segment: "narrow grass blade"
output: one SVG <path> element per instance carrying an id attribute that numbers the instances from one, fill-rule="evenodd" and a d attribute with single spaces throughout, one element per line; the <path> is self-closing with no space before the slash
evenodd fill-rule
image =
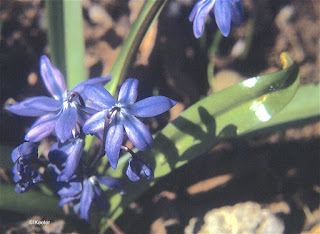
<path id="1" fill-rule="evenodd" d="M 47 0 L 46 3 L 48 26 L 48 38 L 50 50 L 50 57 L 54 65 L 60 69 L 65 76 L 69 90 L 86 79 L 86 71 L 84 62 L 85 48 L 84 43 L 81 1 Z"/>

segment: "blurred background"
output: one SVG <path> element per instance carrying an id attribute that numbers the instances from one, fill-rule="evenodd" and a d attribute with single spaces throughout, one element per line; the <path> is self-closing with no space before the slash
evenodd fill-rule
<path id="1" fill-rule="evenodd" d="M 113 231 L 122 231 L 130 233 L 195 233 L 213 233 L 225 230 L 232 226 L 249 233 L 320 233 L 319 210 L 320 175 L 319 171 L 320 155 L 320 121 L 306 125 L 297 125 L 289 129 L 257 137 L 221 143 L 209 152 L 175 171 L 133 203 L 119 220 L 113 224 Z M 249 77 L 281 70 L 280 53 L 288 51 L 300 68 L 301 84 L 319 83 L 320 73 L 320 6 L 318 0 L 242 0 L 245 7 L 244 22 L 239 28 L 233 27 L 228 38 L 221 38 L 217 51 L 213 55 L 208 52 L 217 31 L 214 18 L 208 18 L 205 35 L 199 39 L 195 38 L 188 17 L 195 1 L 189 0 L 169 0 L 159 18 L 150 28 L 141 45 L 134 63 L 130 69 L 127 77 L 139 78 L 140 99 L 157 93 L 179 101 L 177 106 L 168 113 L 152 119 L 147 123 L 154 132 L 162 128 L 189 106 L 208 94 L 218 91 Z M 25 134 L 35 119 L 17 116 L 5 111 L 4 106 L 32 96 L 48 95 L 39 75 L 39 59 L 42 54 L 50 54 L 47 39 L 46 11 L 42 0 L 0 0 L 1 31 L 0 54 L 0 93 L 1 97 L 0 148 L 1 158 L 10 156 L 10 150 L 22 142 Z M 140 0 L 82 0 L 86 51 L 85 61 L 88 78 L 107 75 L 144 1 Z M 8 233 L 19 232 L 90 232 L 90 226 L 82 221 L 77 225 L 56 218 L 35 216 L 40 220 L 51 220 L 50 225 L 30 226 L 27 222 L 34 216 L 8 211 L 0 211 L 0 230 Z M 12 173 L 0 163 L 0 183 L 12 183 Z"/>

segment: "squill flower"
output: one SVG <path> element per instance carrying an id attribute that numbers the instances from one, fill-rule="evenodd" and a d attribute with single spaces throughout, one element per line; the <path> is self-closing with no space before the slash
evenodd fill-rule
<path id="1" fill-rule="evenodd" d="M 103 211 L 106 210 L 107 206 L 107 202 L 105 193 L 104 193 L 99 184 L 101 184 L 110 188 L 116 188 L 120 189 L 120 193 L 124 193 L 123 186 L 120 180 L 113 178 L 105 176 L 92 176 L 87 179 L 84 180 L 83 184 L 83 188 L 80 200 L 80 204 L 79 208 L 80 216 L 84 219 L 89 222 L 90 220 L 89 215 L 90 209 L 92 205 L 92 202 L 96 202 L 95 203 L 99 209 Z"/>
<path id="2" fill-rule="evenodd" d="M 103 185 L 111 189 L 119 189 L 121 194 L 123 194 L 124 190 L 122 182 L 118 179 L 106 176 L 98 176 L 89 174 L 84 170 L 78 170 L 67 180 L 61 180 L 63 174 L 65 174 L 67 162 L 70 156 L 65 153 L 69 150 L 62 151 L 56 150 L 52 150 L 49 154 L 49 160 L 50 162 L 45 172 L 46 177 L 51 186 L 54 191 L 61 199 L 58 206 L 62 206 L 68 204 L 72 207 L 75 213 L 88 222 L 90 221 L 90 217 L 89 213 L 92 206 L 94 203 L 99 209 L 104 211 L 107 207 L 107 201 L 106 196 L 100 185 Z M 77 144 L 81 144 L 81 140 L 73 146 L 67 146 L 66 149 L 78 148 Z"/>
<path id="3" fill-rule="evenodd" d="M 56 143 L 50 148 L 49 153 L 49 160 L 51 161 L 59 159 L 64 159 L 65 161 L 62 165 L 64 168 L 58 178 L 58 180 L 63 181 L 67 181 L 71 179 L 71 178 L 74 174 L 77 168 L 80 161 L 85 143 L 83 139 L 81 138 L 77 138 L 75 139 L 71 139 L 64 143 Z M 53 159 L 56 158 L 58 159 Z"/>
<path id="4" fill-rule="evenodd" d="M 231 28 L 231 23 L 239 27 L 242 23 L 243 13 L 243 6 L 240 0 L 199 0 L 195 5 L 190 14 L 189 19 L 191 21 L 193 21 L 193 31 L 196 38 L 198 38 L 202 35 L 206 17 L 210 12 L 214 12 L 217 25 L 224 36 L 226 37 L 229 35 Z"/>
<path id="5" fill-rule="evenodd" d="M 150 164 L 144 161 L 140 156 L 134 155 L 129 160 L 129 164 L 126 173 L 128 177 L 131 181 L 137 181 L 141 179 L 141 177 L 146 177 L 148 180 L 153 178 L 154 177 L 153 170 Z"/>
<path id="6" fill-rule="evenodd" d="M 38 150 L 36 144 L 29 142 L 25 142 L 14 149 L 11 156 L 12 160 L 15 164 L 13 168 L 14 182 L 16 183 L 15 190 L 18 193 L 22 193 L 28 191 L 32 185 L 34 185 L 42 181 L 40 174 L 36 171 L 32 165 L 38 158 Z"/>
<path id="7" fill-rule="evenodd" d="M 69 92 L 67 90 L 63 75 L 61 73 L 58 69 L 51 65 L 50 61 L 44 54 L 40 59 L 40 72 L 45 85 L 52 97 L 42 96 L 32 97 L 13 105 L 7 106 L 6 109 L 17 115 L 33 117 L 39 117 L 31 127 L 25 137 L 25 141 L 37 142 L 48 136 L 51 132 L 55 131 L 57 137 L 61 142 L 65 142 L 71 135 L 71 133 L 77 123 L 81 126 L 87 118 L 90 115 L 96 112 L 90 108 L 85 107 L 83 90 L 85 85 L 89 84 L 104 85 L 110 80 L 111 76 L 90 79 L 79 84 Z"/>
<path id="8" fill-rule="evenodd" d="M 112 168 L 115 169 L 117 166 L 119 154 L 123 139 L 123 129 L 125 129 L 128 137 L 137 149 L 138 148 L 141 152 L 150 149 L 153 144 L 153 139 L 150 132 L 146 126 L 139 120 L 135 117 L 152 117 L 163 113 L 173 107 L 176 103 L 175 101 L 163 96 L 155 96 L 144 99 L 135 103 L 138 95 L 137 86 L 138 88 L 138 80 L 131 78 L 124 82 L 120 89 L 117 102 L 107 90 L 100 86 L 92 85 L 87 85 L 84 91 L 88 99 L 93 103 L 100 107 L 101 111 L 93 115 L 87 120 L 83 126 L 83 130 L 85 134 L 96 134 L 103 131 L 105 125 L 106 119 L 110 120 L 106 137 L 105 146 L 106 155 Z"/>

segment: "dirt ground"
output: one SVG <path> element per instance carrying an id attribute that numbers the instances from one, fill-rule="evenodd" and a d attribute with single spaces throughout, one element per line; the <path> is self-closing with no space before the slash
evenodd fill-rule
<path id="1" fill-rule="evenodd" d="M 127 233 L 182 233 L 229 231 L 226 227 L 230 214 L 239 214 L 233 223 L 246 223 L 241 219 L 242 211 L 248 210 L 248 217 L 260 217 L 253 232 L 265 233 L 269 225 L 279 228 L 273 232 L 298 233 L 320 233 L 319 199 L 320 185 L 319 164 L 320 158 L 320 122 L 258 137 L 228 142 L 219 145 L 209 152 L 179 169 L 145 194 L 129 208 L 114 226 Z M 151 95 L 155 91 L 178 101 L 178 109 L 157 119 L 150 127 L 154 132 L 160 129 L 170 120 L 176 117 L 182 111 L 208 93 L 213 92 L 240 81 L 245 78 L 275 71 L 281 68 L 279 57 L 281 52 L 287 51 L 300 66 L 301 84 L 320 83 L 320 6 L 317 0 L 243 0 L 245 7 L 245 16 L 243 25 L 238 28 L 233 28 L 229 38 L 223 38 L 218 53 L 212 58 L 215 63 L 215 90 L 210 89 L 206 73 L 208 58 L 205 52 L 209 46 L 216 29 L 214 21 L 208 22 L 206 40 L 198 40 L 194 38 L 188 17 L 193 5 L 192 0 L 169 0 L 158 21 L 153 25 L 142 44 L 134 63 L 127 76 L 139 78 L 140 82 L 141 99 Z M 1 106 L 33 96 L 47 95 L 39 73 L 39 57 L 43 54 L 50 54 L 46 37 L 47 27 L 45 17 L 44 0 L 1 0 L 0 5 L 1 29 L 0 56 L 0 79 Z M 83 0 L 83 8 L 86 48 L 86 64 L 88 77 L 107 75 L 142 4 L 143 0 L 107 0 L 103 1 Z M 89 226 L 81 222 L 79 226 L 71 226 L 63 220 L 54 220 L 51 226 L 43 227 L 33 226 L 34 230 L 25 223 L 29 216 L 8 211 L 0 212 L 0 230 L 10 233 L 17 231 L 49 232 L 53 230 L 64 232 L 86 232 L 90 230 Z M 1 119 L 0 126 L 0 144 L 15 147 L 22 142 L 25 134 L 34 119 L 15 116 L 0 108 Z M 246 56 L 238 57 L 244 51 L 234 46 L 243 44 L 251 23 L 254 22 L 252 42 Z M 4 182 L 3 174 L 10 177 L 11 169 L 1 168 L 0 182 Z M 218 229 L 206 229 L 214 226 L 218 224 Z"/>

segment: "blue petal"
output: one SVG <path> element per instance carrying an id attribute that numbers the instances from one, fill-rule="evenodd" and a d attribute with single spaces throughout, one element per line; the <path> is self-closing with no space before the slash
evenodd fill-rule
<path id="1" fill-rule="evenodd" d="M 67 88 L 66 89 L 66 84 L 64 80 L 64 78 L 60 71 L 51 64 L 50 61 L 47 56 L 43 55 L 40 59 L 40 72 L 44 83 L 47 89 L 55 99 L 59 100 L 63 100 L 66 94 Z"/>
<path id="2" fill-rule="evenodd" d="M 55 127 L 55 131 L 56 135 L 61 142 L 64 142 L 70 137 L 72 129 L 73 129 L 78 119 L 77 111 L 76 108 L 69 103 L 65 105 L 58 116 L 58 118 Z"/>
<path id="3" fill-rule="evenodd" d="M 36 171 L 34 171 L 33 178 L 32 179 L 32 183 L 35 184 L 36 184 L 43 181 L 43 180 L 40 174 Z"/>
<path id="4" fill-rule="evenodd" d="M 80 214 L 82 218 L 89 222 L 89 212 L 94 196 L 93 186 L 89 180 L 85 180 L 83 184 L 83 189 L 80 201 Z"/>
<path id="5" fill-rule="evenodd" d="M 150 164 L 149 164 L 145 162 L 142 166 L 141 173 L 140 175 L 147 178 L 149 181 L 149 179 L 153 179 L 154 177 L 153 170 Z"/>
<path id="6" fill-rule="evenodd" d="M 12 152 L 11 157 L 13 163 L 14 161 L 14 163 L 22 156 L 21 153 L 21 145 L 19 145 L 19 146 L 15 148 Z"/>
<path id="7" fill-rule="evenodd" d="M 103 86 L 108 83 L 111 79 L 111 78 L 110 74 L 109 76 L 96 78 L 92 78 L 87 80 L 80 83 L 70 91 L 78 92 L 83 99 L 86 99 L 84 92 L 85 85 L 99 85 Z"/>
<path id="8" fill-rule="evenodd" d="M 242 1 L 236 1 L 233 3 L 231 3 L 232 9 L 232 22 L 233 22 L 235 26 L 240 26 L 242 24 L 243 16 L 243 6 L 241 2 Z"/>
<path id="9" fill-rule="evenodd" d="M 216 22 L 220 30 L 225 37 L 226 37 L 230 34 L 231 25 L 232 9 L 231 4 L 229 1 L 221 0 L 217 0 L 214 9 Z"/>
<path id="10" fill-rule="evenodd" d="M 95 104 L 90 101 L 86 101 L 85 104 L 86 107 L 84 109 L 83 107 L 83 111 L 91 115 L 92 115 L 100 111 L 104 110 L 104 108 L 102 108 L 102 107 Z"/>
<path id="11" fill-rule="evenodd" d="M 62 173 L 59 178 L 60 181 L 66 181 L 70 180 L 72 176 L 76 170 L 82 155 L 84 144 L 84 140 L 83 140 L 79 138 L 73 142 L 71 142 L 69 148 L 70 152 L 68 155 L 65 166 L 64 171 L 63 169 Z"/>
<path id="12" fill-rule="evenodd" d="M 59 196 L 63 198 L 66 197 L 73 197 L 79 194 L 82 190 L 82 184 L 81 182 L 72 180 L 73 181 L 71 181 L 67 183 L 63 182 L 59 182 L 62 183 L 63 187 L 57 192 Z"/>
<path id="13" fill-rule="evenodd" d="M 194 19 L 199 9 L 207 0 L 199 0 L 195 5 L 192 10 L 189 16 L 189 20 L 191 23 Z"/>
<path id="14" fill-rule="evenodd" d="M 27 134 L 26 133 L 25 140 L 27 141 L 36 142 L 40 141 L 49 135 L 54 129 L 54 127 L 56 123 L 57 116 L 54 114 L 47 114 L 49 115 L 45 115 L 37 119 L 31 127 Z"/>
<path id="15" fill-rule="evenodd" d="M 118 101 L 120 103 L 128 104 L 133 103 L 136 101 L 138 94 L 138 83 L 139 83 L 137 79 L 130 78 L 126 80 L 122 85 L 119 92 Z"/>
<path id="16" fill-rule="evenodd" d="M 29 98 L 16 104 L 8 106 L 5 107 L 5 109 L 15 114 L 23 116 L 35 117 L 47 114 L 50 112 L 57 111 L 61 106 L 61 102 L 52 98 L 43 96 L 38 96 L 40 97 L 35 97 Z"/>
<path id="17" fill-rule="evenodd" d="M 16 183 L 21 180 L 22 180 L 22 176 L 21 176 L 20 172 L 22 169 L 23 165 L 16 163 L 15 163 L 13 167 L 12 172 L 14 176 L 14 182 Z"/>
<path id="18" fill-rule="evenodd" d="M 107 187 L 110 188 L 116 188 L 121 190 L 122 192 L 124 189 L 122 182 L 118 179 L 110 177 L 104 176 L 96 176 L 96 178 L 95 178 L 98 183 L 102 184 Z"/>
<path id="19" fill-rule="evenodd" d="M 130 162 L 129 160 L 129 165 L 128 165 L 126 173 L 129 179 L 134 182 L 140 180 L 140 178 L 139 174 L 135 171 L 134 172 L 134 167 L 131 166 Z"/>
<path id="20" fill-rule="evenodd" d="M 118 162 L 119 154 L 123 139 L 123 127 L 121 123 L 120 122 L 119 117 L 117 114 L 112 120 L 108 130 L 106 139 L 105 146 L 106 155 L 109 161 L 112 168 L 116 169 Z"/>
<path id="21" fill-rule="evenodd" d="M 20 145 L 16 148 L 13 151 L 11 155 L 12 161 L 15 162 L 20 158 L 19 163 L 26 163 L 34 161 L 37 157 L 37 145 L 31 142 L 24 142 L 24 143 Z M 21 159 L 22 157 L 22 161 Z"/>
<path id="22" fill-rule="evenodd" d="M 62 198 L 59 203 L 59 205 L 60 207 L 77 199 L 76 197 L 68 197 L 66 198 Z"/>
<path id="23" fill-rule="evenodd" d="M 123 117 L 122 122 L 125 128 L 127 135 L 136 148 L 137 148 L 141 151 L 145 151 L 149 149 L 150 149 L 153 144 L 153 139 L 150 132 L 146 126 L 143 123 L 133 116 L 123 114 L 122 119 Z"/>
<path id="24" fill-rule="evenodd" d="M 231 4 L 236 4 L 234 3 L 238 4 L 236 3 L 241 3 L 242 0 L 229 0 Z"/>
<path id="25" fill-rule="evenodd" d="M 153 170 L 150 164 L 144 161 L 141 157 L 137 156 L 133 156 L 135 157 L 129 159 L 129 163 L 126 174 L 130 180 L 135 181 L 140 180 L 141 177 L 146 177 L 148 180 L 153 178 L 154 177 L 153 172 Z"/>
<path id="26" fill-rule="evenodd" d="M 93 186 L 94 192 L 94 200 L 98 208 L 103 211 L 106 210 L 107 206 L 107 202 L 105 193 L 103 191 L 100 187 L 100 186 L 96 184 Z"/>
<path id="27" fill-rule="evenodd" d="M 62 145 L 57 143 L 59 142 L 57 142 L 50 147 L 48 156 L 49 158 L 49 162 L 53 164 L 54 164 L 60 168 L 62 167 L 62 164 L 64 164 L 68 156 L 68 153 L 65 152 L 65 147 L 70 145 L 68 144 L 66 144 L 62 146 L 59 145 Z M 60 171 L 57 173 L 60 174 Z"/>
<path id="28" fill-rule="evenodd" d="M 105 117 L 107 116 L 108 112 L 108 110 L 103 110 L 105 111 L 101 111 L 95 114 L 88 119 L 86 121 L 83 126 L 83 130 L 86 135 L 91 134 L 95 134 L 100 132 L 103 131 L 105 123 Z"/>
<path id="29" fill-rule="evenodd" d="M 27 182 L 19 184 L 16 184 L 15 188 L 15 192 L 18 193 L 22 193 L 26 192 L 30 189 L 31 183 Z"/>
<path id="30" fill-rule="evenodd" d="M 77 108 L 78 124 L 82 127 L 85 122 L 92 114 L 88 114 L 86 111 L 89 109 L 87 108 Z M 98 113 L 96 112 L 98 111 L 94 112 L 94 113 Z"/>
<path id="31" fill-rule="evenodd" d="M 131 114 L 138 117 L 150 117 L 158 115 L 163 113 L 167 111 L 171 108 L 176 104 L 176 102 L 166 97 L 162 96 L 154 96 L 142 100 L 131 105 L 129 110 L 127 111 Z"/>
<path id="32" fill-rule="evenodd" d="M 193 31 L 196 38 L 198 38 L 202 35 L 206 17 L 212 9 L 215 3 L 215 0 L 207 0 L 200 5 L 194 18 L 193 27 Z"/>
<path id="33" fill-rule="evenodd" d="M 85 94 L 88 99 L 93 103 L 99 106 L 104 109 L 110 109 L 111 107 L 115 105 L 116 101 L 115 100 L 112 96 L 106 89 L 101 86 L 97 85 L 86 85 L 84 91 Z"/>

